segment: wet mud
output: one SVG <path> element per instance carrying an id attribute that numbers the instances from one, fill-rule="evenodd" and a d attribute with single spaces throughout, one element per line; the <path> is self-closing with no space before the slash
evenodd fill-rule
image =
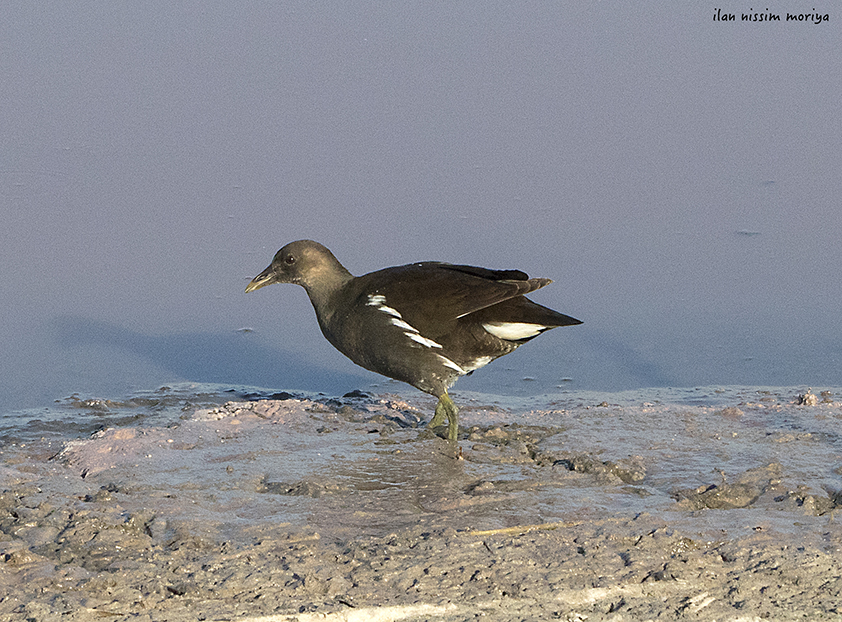
<path id="1" fill-rule="evenodd" d="M 223 404 L 187 405 L 176 418 L 155 415 L 153 402 L 82 404 L 92 420 L 110 413 L 109 424 L 70 440 L 57 435 L 4 444 L 0 469 L 0 620 L 69 621 L 95 620 L 503 620 L 687 620 L 842 619 L 842 444 L 839 439 L 842 405 L 830 391 L 823 395 L 785 389 L 717 388 L 679 394 L 655 391 L 597 396 L 583 393 L 545 398 L 523 410 L 487 396 L 463 396 L 460 438 L 455 447 L 424 427 L 433 401 L 356 393 L 340 398 L 253 395 Z"/>

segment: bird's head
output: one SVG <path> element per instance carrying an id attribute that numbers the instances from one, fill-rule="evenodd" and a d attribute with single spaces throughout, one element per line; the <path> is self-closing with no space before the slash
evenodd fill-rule
<path id="1" fill-rule="evenodd" d="M 301 285 L 308 290 L 340 286 L 352 277 L 327 248 L 316 242 L 308 240 L 301 240 L 286 245 L 277 252 L 270 265 L 252 280 L 245 289 L 247 293 L 274 283 L 292 283 Z"/>

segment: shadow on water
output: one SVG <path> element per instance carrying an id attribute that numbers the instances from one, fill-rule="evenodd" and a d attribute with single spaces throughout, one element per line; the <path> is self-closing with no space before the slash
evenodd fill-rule
<path id="1" fill-rule="evenodd" d="M 318 366 L 309 361 L 306 356 L 265 345 L 260 335 L 246 332 L 212 333 L 192 332 L 150 335 L 108 322 L 76 316 L 62 316 L 52 321 L 51 328 L 54 344 L 60 348 L 81 354 L 76 360 L 102 359 L 111 363 L 90 364 L 90 376 L 96 377 L 96 392 L 108 392 L 111 385 L 120 386 L 125 377 L 132 378 L 132 385 L 151 386 L 156 383 L 185 381 L 226 385 L 258 386 L 282 390 L 298 390 L 340 394 L 372 383 L 362 370 L 355 374 Z M 530 349 L 536 358 L 530 362 L 528 370 L 544 365 L 548 370 L 558 368 L 576 378 L 570 388 L 617 391 L 643 387 L 680 386 L 676 378 L 660 364 L 604 331 L 570 331 L 570 335 L 562 344 L 566 352 L 577 354 L 560 362 L 557 350 Z M 460 389 L 499 394 L 521 394 L 523 387 L 516 373 L 505 364 L 496 363 L 455 387 Z M 549 373 L 547 387 L 532 382 L 525 386 L 534 393 L 551 391 L 556 383 Z M 86 381 L 68 383 L 70 391 L 86 390 Z M 146 362 L 162 372 L 151 379 Z"/>
<path id="2" fill-rule="evenodd" d="M 245 332 L 233 332 L 229 334 L 205 333 L 178 333 L 156 336 L 143 334 L 111 323 L 75 316 L 63 316 L 55 320 L 54 325 L 56 340 L 59 346 L 66 348 L 90 347 L 122 350 L 146 360 L 170 373 L 175 377 L 195 382 L 260 386 L 328 392 L 339 392 L 355 388 L 365 381 L 362 376 L 338 372 L 320 367 L 305 361 L 300 355 L 270 347 L 260 342 L 258 336 Z"/>

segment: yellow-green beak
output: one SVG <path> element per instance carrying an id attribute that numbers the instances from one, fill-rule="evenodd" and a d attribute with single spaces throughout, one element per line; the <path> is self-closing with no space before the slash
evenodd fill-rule
<path id="1" fill-rule="evenodd" d="M 271 266 L 265 269 L 265 270 L 255 277 L 252 280 L 246 287 L 245 292 L 248 293 L 275 282 L 275 276 Z"/>

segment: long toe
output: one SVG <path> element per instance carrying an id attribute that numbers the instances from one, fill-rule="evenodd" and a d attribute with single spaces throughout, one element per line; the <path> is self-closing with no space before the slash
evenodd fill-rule
<path id="1" fill-rule="evenodd" d="M 442 406 L 440 400 L 436 407 L 434 416 L 427 425 L 431 430 L 444 424 L 447 417 L 445 410 Z"/>

